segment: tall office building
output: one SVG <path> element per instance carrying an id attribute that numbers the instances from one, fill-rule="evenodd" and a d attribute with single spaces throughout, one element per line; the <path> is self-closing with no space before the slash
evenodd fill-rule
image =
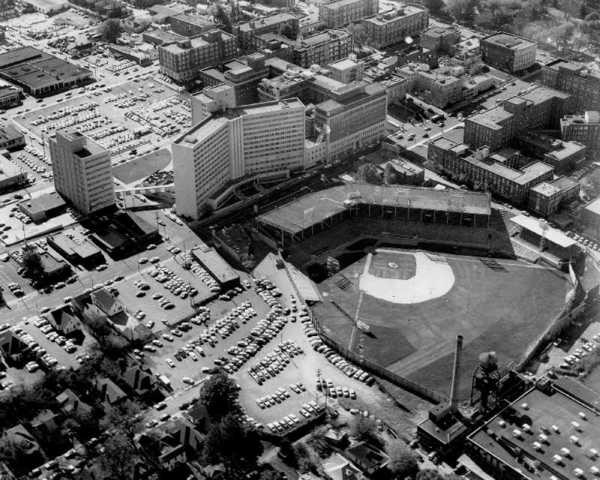
<path id="1" fill-rule="evenodd" d="M 541 82 L 546 86 L 571 94 L 574 100 L 574 111 L 579 113 L 585 111 L 600 110 L 600 72 L 592 70 L 585 65 L 573 62 L 569 62 L 562 60 L 556 60 L 556 61 L 542 67 L 542 75 Z"/>
<path id="2" fill-rule="evenodd" d="M 365 31 L 368 39 L 368 45 L 377 48 L 382 48 L 404 41 L 406 37 L 420 35 L 428 26 L 429 21 L 428 12 L 426 9 L 408 5 L 382 13 L 366 19 L 362 20 L 361 24 L 365 27 Z"/>
<path id="3" fill-rule="evenodd" d="M 255 178 L 276 174 L 287 176 L 290 171 L 304 168 L 305 116 L 305 106 L 298 98 L 262 103 L 227 110 L 200 122 L 173 143 L 172 149 L 174 161 L 176 200 L 176 207 L 178 214 L 197 219 L 207 207 L 216 208 L 229 197 L 227 186 L 244 177 Z"/>
<path id="4" fill-rule="evenodd" d="M 497 33 L 484 38 L 480 40 L 480 45 L 483 61 L 488 64 L 503 71 L 511 73 L 519 72 L 531 67 L 535 64 L 536 56 L 536 44 L 518 36 L 506 33 Z"/>
<path id="5" fill-rule="evenodd" d="M 99 145 L 78 132 L 69 133 L 63 132 L 57 132 L 56 137 L 50 140 L 50 153 L 53 169 L 55 190 L 64 197 L 80 212 L 86 215 L 111 206 L 115 203 L 113 178 L 112 174 L 110 153 Z"/>
<path id="6" fill-rule="evenodd" d="M 379 4 L 378 0 L 335 0 L 328 3 L 319 4 L 319 20 L 329 28 L 338 28 L 360 20 L 365 17 L 373 15 L 378 12 Z"/>

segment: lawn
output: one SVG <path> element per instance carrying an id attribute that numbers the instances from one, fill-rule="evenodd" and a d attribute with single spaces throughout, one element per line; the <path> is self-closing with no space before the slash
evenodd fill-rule
<path id="1" fill-rule="evenodd" d="M 464 335 L 463 369 L 461 377 L 460 394 L 464 398 L 470 393 L 470 378 L 477 363 L 477 356 L 484 351 L 496 351 L 502 364 L 517 360 L 549 323 L 562 309 L 568 284 L 560 274 L 548 268 L 511 261 L 484 262 L 477 257 L 447 255 L 448 263 L 452 267 L 456 280 L 451 290 L 442 297 L 415 304 L 396 304 L 358 293 L 356 273 L 362 271 L 364 259 L 340 272 L 353 283 L 341 290 L 338 275 L 320 285 L 328 300 L 332 300 L 348 313 L 350 318 L 332 314 L 332 308 L 324 305 L 315 310 L 328 333 L 347 345 L 352 337 L 354 350 L 362 342 L 363 354 L 374 362 L 446 395 L 449 385 L 456 334 Z M 355 317 L 370 325 L 371 334 L 352 334 L 352 321 Z M 400 254 L 397 264 L 405 263 L 405 254 Z"/>

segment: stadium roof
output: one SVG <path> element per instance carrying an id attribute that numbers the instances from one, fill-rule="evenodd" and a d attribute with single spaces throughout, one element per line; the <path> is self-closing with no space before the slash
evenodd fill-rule
<path id="1" fill-rule="evenodd" d="M 521 227 L 532 232 L 537 235 L 542 236 L 547 240 L 563 248 L 568 248 L 576 244 L 576 242 L 561 231 L 548 225 L 542 226 L 539 219 L 523 215 L 519 215 L 511 218 L 512 222 Z"/>
<path id="2" fill-rule="evenodd" d="M 348 184 L 308 194 L 258 217 L 258 221 L 285 231 L 293 235 L 346 210 L 345 200 L 351 200 L 357 203 L 393 207 L 443 211 L 469 214 L 486 215 L 491 214 L 490 198 L 487 194 L 460 190 L 437 190 L 429 188 L 408 186 L 380 186 L 368 184 Z"/>

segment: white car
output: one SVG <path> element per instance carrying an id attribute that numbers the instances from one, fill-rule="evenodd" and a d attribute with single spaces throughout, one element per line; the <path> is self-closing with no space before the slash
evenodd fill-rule
<path id="1" fill-rule="evenodd" d="M 175 368 L 175 364 L 174 363 L 171 359 L 168 358 L 164 361 L 166 361 L 167 365 L 171 367 L 171 368 Z"/>

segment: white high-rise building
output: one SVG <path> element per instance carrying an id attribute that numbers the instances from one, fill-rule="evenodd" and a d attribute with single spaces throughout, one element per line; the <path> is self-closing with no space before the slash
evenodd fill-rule
<path id="1" fill-rule="evenodd" d="M 114 187 L 111 166 L 110 152 L 78 132 L 57 132 L 56 137 L 50 140 L 50 156 L 52 161 L 54 180 L 56 191 L 64 197 L 81 213 L 87 215 L 115 204 Z"/>
<path id="2" fill-rule="evenodd" d="M 258 177 L 278 172 L 284 175 L 304 167 L 305 121 L 305 106 L 299 99 L 293 98 L 279 101 L 250 105 L 226 111 L 222 114 L 208 118 L 196 125 L 173 143 L 172 148 L 175 175 L 176 207 L 178 214 L 192 218 L 198 218 L 213 196 L 229 183 L 244 177 Z M 213 199 L 212 206 L 220 203 Z"/>

